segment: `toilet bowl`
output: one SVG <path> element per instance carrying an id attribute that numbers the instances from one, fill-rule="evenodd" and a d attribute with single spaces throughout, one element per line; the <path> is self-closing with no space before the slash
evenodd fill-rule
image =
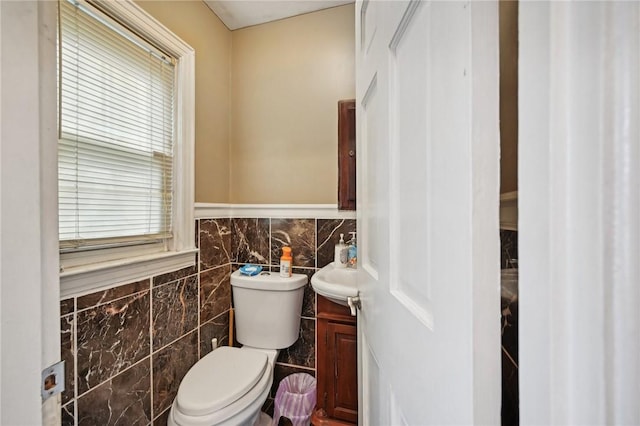
<path id="1" fill-rule="evenodd" d="M 215 349 L 191 367 L 180 384 L 177 395 L 173 402 L 168 419 L 168 426 L 255 426 L 269 423 L 270 418 L 260 412 L 272 386 L 274 366 L 280 349 L 290 347 L 298 339 L 304 289 L 308 279 L 306 275 L 294 274 L 290 277 L 281 277 L 276 273 L 265 272 L 256 276 L 243 276 L 236 270 L 231 276 L 235 314 L 237 341 L 245 345 L 240 348 L 226 346 Z"/>
<path id="2" fill-rule="evenodd" d="M 168 426 L 206 426 L 217 425 L 252 426 L 256 424 L 259 418 L 261 409 L 269 394 L 273 378 L 273 371 L 278 351 L 246 347 L 241 348 L 229 347 L 218 348 L 203 358 L 191 368 L 181 383 L 178 393 L 173 403 L 168 421 Z"/>

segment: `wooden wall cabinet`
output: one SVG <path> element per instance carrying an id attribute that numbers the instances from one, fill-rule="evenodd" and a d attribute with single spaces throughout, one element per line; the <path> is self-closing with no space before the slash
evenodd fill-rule
<path id="1" fill-rule="evenodd" d="M 318 294 L 317 303 L 317 406 L 312 418 L 312 424 L 316 426 L 343 425 L 357 424 L 358 391 L 357 376 L 357 333 L 356 318 L 350 315 L 349 308 L 333 303 Z"/>
<path id="2" fill-rule="evenodd" d="M 338 102 L 338 208 L 341 210 L 356 210 L 356 109 L 355 100 L 344 100 Z"/>

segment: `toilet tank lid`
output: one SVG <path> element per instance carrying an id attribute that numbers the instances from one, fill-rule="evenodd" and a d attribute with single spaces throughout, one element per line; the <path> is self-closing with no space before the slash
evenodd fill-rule
<path id="1" fill-rule="evenodd" d="M 237 287 L 255 289 L 265 289 L 273 291 L 291 291 L 305 286 L 308 281 L 308 277 L 303 274 L 294 274 L 290 277 L 281 277 L 278 272 L 270 272 L 264 271 L 256 276 L 249 276 L 241 274 L 239 269 L 231 274 L 231 285 Z"/>
<path id="2" fill-rule="evenodd" d="M 208 354 L 195 364 L 187 373 L 180 384 L 176 398 L 180 411 L 185 414 L 195 416 L 202 416 L 219 410 L 235 402 L 252 389 L 262 377 L 268 367 L 268 355 L 262 352 L 225 346 L 217 349 Z"/>

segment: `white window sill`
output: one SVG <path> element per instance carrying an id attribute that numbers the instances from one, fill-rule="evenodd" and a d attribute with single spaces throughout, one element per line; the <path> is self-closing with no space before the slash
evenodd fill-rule
<path id="1" fill-rule="evenodd" d="M 61 299 L 111 288 L 117 285 L 131 282 L 174 271 L 183 268 L 195 265 L 195 255 L 199 250 L 194 248 L 177 252 L 167 252 L 151 254 L 69 268 L 60 274 L 60 295 Z"/>

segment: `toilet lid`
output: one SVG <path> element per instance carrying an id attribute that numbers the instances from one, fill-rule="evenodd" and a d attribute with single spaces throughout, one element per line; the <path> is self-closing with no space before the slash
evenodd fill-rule
<path id="1" fill-rule="evenodd" d="M 196 363 L 187 373 L 181 383 L 176 398 L 180 411 L 188 415 L 200 416 L 208 414 L 226 407 L 240 398 L 256 385 L 267 367 L 268 356 L 261 352 L 225 346 L 216 349 Z"/>

